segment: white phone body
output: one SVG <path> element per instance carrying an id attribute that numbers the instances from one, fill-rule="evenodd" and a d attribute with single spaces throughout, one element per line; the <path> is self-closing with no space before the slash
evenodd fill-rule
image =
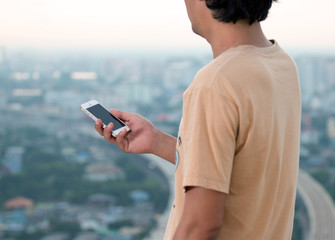
<path id="1" fill-rule="evenodd" d="M 90 117 L 95 121 L 98 119 L 101 119 L 104 129 L 111 121 L 114 125 L 114 127 L 112 131 L 112 135 L 115 137 L 124 129 L 125 129 L 130 132 L 130 128 L 122 121 L 118 118 L 112 114 L 105 108 L 96 100 L 91 100 L 87 102 L 82 104 L 81 105 L 81 109 Z"/>

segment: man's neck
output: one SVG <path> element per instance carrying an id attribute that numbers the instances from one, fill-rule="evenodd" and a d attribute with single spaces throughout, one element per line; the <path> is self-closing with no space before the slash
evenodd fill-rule
<path id="1" fill-rule="evenodd" d="M 212 25 L 213 26 L 209 34 L 206 38 L 210 44 L 212 48 L 214 58 L 215 58 L 228 49 L 242 45 L 250 45 L 258 47 L 268 47 L 272 45 L 272 44 L 264 35 L 259 22 L 250 25 L 245 21 L 240 21 L 235 24 L 231 23 L 226 23 L 218 22 Z"/>

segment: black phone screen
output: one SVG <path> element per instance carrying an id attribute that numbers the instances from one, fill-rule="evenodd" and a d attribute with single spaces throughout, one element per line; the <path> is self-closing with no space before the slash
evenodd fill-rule
<path id="1" fill-rule="evenodd" d="M 102 106 L 99 104 L 94 105 L 94 106 L 87 108 L 87 112 L 88 111 L 97 118 L 102 120 L 101 121 L 107 126 L 107 125 L 112 122 L 114 124 L 114 128 L 112 129 L 118 129 L 125 126 L 122 122 L 121 122 L 114 116 Z"/>

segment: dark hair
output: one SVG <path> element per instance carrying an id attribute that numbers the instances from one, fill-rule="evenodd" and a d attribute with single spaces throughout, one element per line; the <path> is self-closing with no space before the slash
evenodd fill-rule
<path id="1" fill-rule="evenodd" d="M 243 19 L 248 20 L 250 25 L 257 21 L 259 22 L 264 20 L 267 18 L 269 10 L 272 6 L 272 2 L 278 0 L 206 0 L 207 7 L 213 11 L 213 17 L 218 20 L 222 22 L 231 22 L 235 23 L 239 20 Z"/>

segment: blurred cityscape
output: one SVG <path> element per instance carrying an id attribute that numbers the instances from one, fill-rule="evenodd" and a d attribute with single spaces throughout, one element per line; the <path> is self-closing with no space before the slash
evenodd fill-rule
<path id="1" fill-rule="evenodd" d="M 80 104 L 94 98 L 106 107 L 139 113 L 150 120 L 160 129 L 176 136 L 181 114 L 183 93 L 199 69 L 211 60 L 211 55 L 206 53 L 158 51 L 154 54 L 132 53 L 123 54 L 113 50 L 99 51 L 67 51 L 15 50 L 2 47 L 0 51 L 0 239 L 49 240 L 96 240 L 118 239 L 122 240 L 153 239 L 152 233 L 156 230 L 161 217 L 170 209 L 169 200 L 172 196 L 170 176 L 165 175 L 165 170 L 145 156 L 121 153 L 117 148 L 107 143 L 94 131 L 94 122 L 80 110 Z M 303 105 L 302 116 L 300 168 L 320 184 L 326 195 L 331 197 L 331 208 L 335 198 L 335 94 L 335 56 L 319 55 L 312 54 L 293 54 L 298 67 L 301 83 Z M 306 239 L 314 222 L 309 210 L 310 206 L 304 200 L 309 189 L 298 191 L 293 239 Z"/>

